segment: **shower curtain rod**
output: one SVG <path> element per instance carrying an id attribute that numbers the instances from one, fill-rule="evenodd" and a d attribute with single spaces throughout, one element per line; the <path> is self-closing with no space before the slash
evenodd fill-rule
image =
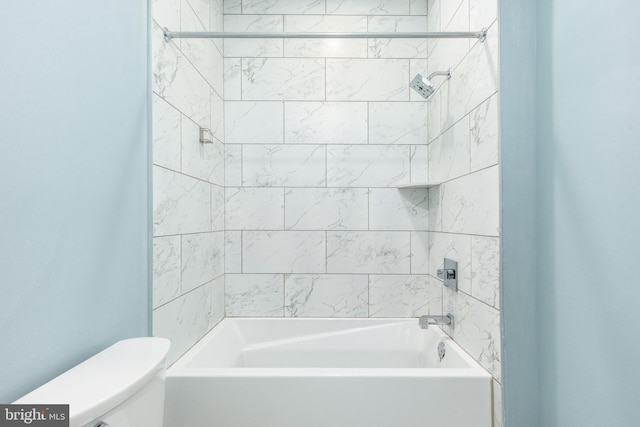
<path id="1" fill-rule="evenodd" d="M 487 28 L 481 30 L 476 32 L 368 32 L 364 33 L 346 32 L 315 32 L 310 33 L 298 32 L 267 33 L 261 32 L 173 32 L 164 27 L 164 35 L 166 42 L 174 38 L 197 38 L 238 39 L 300 39 L 304 38 L 311 39 L 317 39 L 340 38 L 349 39 L 388 38 L 399 39 L 430 38 L 476 38 L 483 42 L 486 38 Z"/>

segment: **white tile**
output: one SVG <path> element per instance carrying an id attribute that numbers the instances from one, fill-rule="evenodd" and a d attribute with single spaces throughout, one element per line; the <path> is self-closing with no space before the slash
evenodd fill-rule
<path id="1" fill-rule="evenodd" d="M 431 232 L 429 235 L 429 274 L 435 277 L 438 269 L 444 268 L 444 259 L 447 258 L 458 262 L 458 289 L 471 295 L 471 237 L 467 235 L 452 234 L 448 233 Z"/>
<path id="2" fill-rule="evenodd" d="M 470 134 L 471 170 L 474 171 L 498 164 L 498 118 L 497 95 L 494 95 L 470 113 Z"/>
<path id="3" fill-rule="evenodd" d="M 284 139 L 283 123 L 284 109 L 282 102 L 249 102 L 229 101 L 225 103 L 225 143 L 229 144 L 238 143 L 268 143 L 272 144 L 277 143 L 283 143 Z"/>
<path id="4" fill-rule="evenodd" d="M 328 100 L 345 101 L 404 101 L 409 100 L 409 83 L 408 79 L 409 69 L 409 59 L 326 59 L 326 95 Z"/>
<path id="5" fill-rule="evenodd" d="M 460 8 L 469 7 L 468 0 L 450 0 L 446 1 L 440 1 L 440 8 L 442 28 L 446 28 L 448 24 L 453 17 Z"/>
<path id="6" fill-rule="evenodd" d="M 367 103 L 361 102 L 286 102 L 285 107 L 285 143 L 345 144 L 367 144 Z"/>
<path id="7" fill-rule="evenodd" d="M 243 242 L 243 272 L 250 273 L 325 273 L 325 233 L 321 231 L 244 231 L 242 236 Z"/>
<path id="8" fill-rule="evenodd" d="M 368 317 L 368 280 L 366 275 L 325 275 L 289 274 L 285 277 L 285 317 Z"/>
<path id="9" fill-rule="evenodd" d="M 469 118 L 466 116 L 436 139 L 429 144 L 429 182 L 444 182 L 464 175 L 470 173 L 469 122 Z"/>
<path id="10" fill-rule="evenodd" d="M 211 10 L 210 29 L 212 31 L 223 31 L 222 22 L 222 18 L 224 14 L 224 0 L 211 0 L 210 3 Z M 217 22 L 221 22 L 218 25 Z"/>
<path id="11" fill-rule="evenodd" d="M 500 332 L 500 312 L 493 308 L 461 292 L 453 293 L 445 287 L 444 291 L 444 308 L 446 313 L 452 313 L 455 317 L 455 325 L 453 329 L 446 326 L 442 327 L 449 335 L 490 373 L 497 381 L 501 381 L 501 355 Z"/>
<path id="12" fill-rule="evenodd" d="M 199 126 L 184 116 L 182 116 L 182 169 L 183 173 L 200 179 L 206 181 L 220 185 L 224 185 L 224 146 L 221 141 L 216 140 L 212 143 L 208 143 L 204 144 L 200 142 Z"/>
<path id="13" fill-rule="evenodd" d="M 248 316 L 279 317 L 283 317 L 284 287 L 283 275 L 279 274 L 244 274 L 240 275 L 232 274 L 225 275 L 225 295 L 226 315 L 230 317 Z"/>
<path id="14" fill-rule="evenodd" d="M 429 267 L 429 232 L 411 232 L 411 274 L 430 274 L 435 275 L 436 273 L 431 271 Z"/>
<path id="15" fill-rule="evenodd" d="M 327 235 L 327 273 L 361 273 L 382 274 L 387 273 L 408 274 L 410 269 L 410 239 L 409 232 L 367 231 L 329 231 Z"/>
<path id="16" fill-rule="evenodd" d="M 428 192 L 424 189 L 392 189 L 371 188 L 369 196 L 369 230 L 428 230 Z"/>
<path id="17" fill-rule="evenodd" d="M 408 15 L 410 11 L 409 8 L 409 0 L 326 0 L 326 14 L 332 14 L 355 15 Z"/>
<path id="18" fill-rule="evenodd" d="M 211 90 L 211 124 L 210 129 L 214 137 L 220 141 L 224 143 L 224 102 L 215 90 Z M 220 68 L 219 73 L 222 73 L 222 68 Z"/>
<path id="19" fill-rule="evenodd" d="M 243 0 L 243 13 L 250 14 L 321 14 L 325 12 L 324 7 L 324 0 Z"/>
<path id="20" fill-rule="evenodd" d="M 427 9 L 428 11 L 427 5 L 428 1 L 426 0 L 410 0 L 410 11 L 411 15 L 427 15 Z"/>
<path id="21" fill-rule="evenodd" d="M 500 257 L 499 238 L 476 236 L 471 236 L 471 266 L 472 296 L 494 307 L 499 309 L 499 279 Z"/>
<path id="22" fill-rule="evenodd" d="M 443 111 L 447 111 L 447 115 L 443 114 L 443 120 L 453 123 L 466 115 L 497 91 L 498 87 L 498 29 L 496 23 L 489 30 L 486 41 L 482 43 L 476 43 L 461 63 L 454 71 L 451 78 L 443 87 L 447 91 L 443 92 Z"/>
<path id="23" fill-rule="evenodd" d="M 237 188 L 229 187 L 224 191 L 226 192 L 225 215 L 225 226 L 227 230 L 282 230 L 284 227 L 284 190 L 280 188 Z"/>
<path id="24" fill-rule="evenodd" d="M 410 147 L 410 182 L 428 182 L 428 147 L 424 145 L 416 145 Z"/>
<path id="25" fill-rule="evenodd" d="M 153 307 L 156 308 L 161 305 L 170 301 L 180 295 L 181 277 L 180 236 L 171 236 L 169 237 L 157 237 L 153 239 Z"/>
<path id="26" fill-rule="evenodd" d="M 210 126 L 210 87 L 202 76 L 176 47 L 173 42 L 166 43 L 162 30 L 154 24 L 152 34 L 152 57 L 153 91 L 171 104 L 177 109 L 197 123 L 206 127 Z"/>
<path id="27" fill-rule="evenodd" d="M 167 363 L 172 364 L 205 334 L 212 326 L 213 322 L 211 286 L 204 285 L 160 307 L 153 311 L 153 335 L 157 337 L 163 337 L 171 340 L 171 346 L 167 358 Z"/>
<path id="28" fill-rule="evenodd" d="M 224 214 L 225 208 L 224 187 L 216 185 L 211 185 L 211 231 L 224 231 Z"/>
<path id="29" fill-rule="evenodd" d="M 152 106 L 153 124 L 153 163 L 180 172 L 180 113 L 168 103 L 154 93 Z"/>
<path id="30" fill-rule="evenodd" d="M 492 236 L 499 236 L 499 182 L 498 167 L 495 166 L 449 182 L 441 186 L 442 196 L 442 225 L 444 231 Z"/>
<path id="31" fill-rule="evenodd" d="M 236 57 L 281 57 L 283 54 L 283 39 L 224 39 L 224 53 L 225 58 Z M 266 32 L 273 33 L 282 32 L 283 28 L 283 16 L 255 15 L 226 15 L 224 18 L 224 28 L 225 32 Z"/>
<path id="32" fill-rule="evenodd" d="M 225 231 L 225 273 L 242 273 L 242 231 Z"/>
<path id="33" fill-rule="evenodd" d="M 313 187 L 324 186 L 326 174 L 325 167 L 325 147 L 314 145 L 244 145 L 243 150 L 243 185 L 250 186 L 276 186 L 299 187 Z"/>
<path id="34" fill-rule="evenodd" d="M 205 30 L 208 30 L 208 27 L 210 19 L 210 0 L 183 0 L 183 3 L 181 13 L 183 18 L 188 8 L 187 5 L 188 3 L 191 7 L 190 13 L 194 13 L 202 24 L 204 25 Z M 183 28 L 182 27 L 182 31 L 188 31 Z"/>
<path id="35" fill-rule="evenodd" d="M 427 144 L 427 103 L 399 102 L 374 102 L 369 104 L 369 114 L 370 118 L 369 127 L 369 144 Z"/>
<path id="36" fill-rule="evenodd" d="M 166 27 L 173 31 L 179 31 L 180 27 L 180 14 L 181 0 L 152 0 L 151 6 L 152 16 L 153 20 L 161 27 Z"/>
<path id="37" fill-rule="evenodd" d="M 432 231 L 443 231 L 442 226 L 442 205 L 441 200 L 442 188 L 441 186 L 437 186 L 429 189 L 429 229 Z"/>
<path id="38" fill-rule="evenodd" d="M 220 72 L 223 66 L 223 57 L 211 39 L 181 39 L 181 50 L 189 60 L 214 89 L 222 93 L 223 80 Z M 209 19 L 207 9 L 207 14 L 206 21 L 201 21 L 202 17 L 197 16 L 188 4 L 187 0 L 182 0 L 183 4 L 181 16 L 181 31 L 188 32 L 197 32 L 208 31 Z"/>
<path id="39" fill-rule="evenodd" d="M 439 136 L 440 136 L 443 130 L 442 126 L 441 113 L 441 91 L 437 91 L 428 98 L 427 112 L 428 134 L 428 141 L 430 142 Z"/>
<path id="40" fill-rule="evenodd" d="M 438 32 L 442 31 L 441 14 L 441 0 L 428 0 L 428 6 L 427 27 L 428 31 L 433 32 Z M 430 39 L 428 43 L 429 47 L 429 54 L 437 46 L 439 39 Z"/>
<path id="41" fill-rule="evenodd" d="M 188 292 L 195 288 L 207 283 L 224 274 L 224 232 L 215 232 L 213 233 L 207 233 L 187 235 L 182 235 L 182 264 L 181 268 L 182 274 L 182 294 Z"/>
<path id="42" fill-rule="evenodd" d="M 242 58 L 242 100 L 323 100 L 325 96 L 325 59 L 291 58 Z"/>
<path id="43" fill-rule="evenodd" d="M 426 275 L 390 275 L 378 276 L 372 275 L 369 279 L 369 303 L 370 317 L 400 317 L 405 318 L 431 314 L 442 314 L 442 287 L 440 283 Z"/>
<path id="44" fill-rule="evenodd" d="M 233 145 L 229 144 L 225 144 L 225 186 L 242 186 L 242 145 L 237 144 Z"/>
<path id="45" fill-rule="evenodd" d="M 498 0 L 474 0 L 470 2 L 470 25 L 474 32 L 475 31 L 491 26 L 497 18 L 498 14 Z"/>
<path id="46" fill-rule="evenodd" d="M 224 58 L 224 96 L 225 100 L 241 100 L 241 65 L 242 63 L 241 58 Z"/>
<path id="47" fill-rule="evenodd" d="M 210 185 L 205 182 L 155 166 L 153 172 L 153 208 L 154 236 L 190 233 L 210 231 L 211 226 Z"/>
<path id="48" fill-rule="evenodd" d="M 427 39 L 369 39 L 368 42 L 369 58 L 427 58 Z M 425 16 L 370 16 L 368 22 L 368 30 L 371 32 L 425 32 L 427 29 L 427 21 Z"/>
<path id="49" fill-rule="evenodd" d="M 449 69 L 454 71 L 468 52 L 471 44 L 469 39 L 465 38 L 458 39 L 439 39 L 437 45 L 430 54 L 429 59 L 430 72 L 437 71 L 445 71 Z M 469 26 L 469 0 L 464 0 L 462 4 L 448 23 L 443 27 L 443 31 L 452 32 L 458 32 L 456 31 L 466 32 L 470 31 Z M 433 83 L 439 85 L 444 81 L 440 77 Z"/>
<path id="50" fill-rule="evenodd" d="M 219 277 L 213 281 L 208 285 L 211 289 L 211 296 L 212 300 L 211 305 L 211 316 L 209 326 L 211 328 L 220 322 L 225 316 L 225 275 Z"/>
<path id="51" fill-rule="evenodd" d="M 220 32 L 224 31 L 224 11 L 223 0 L 212 0 L 211 5 L 210 31 L 215 32 Z M 223 53 L 223 46 L 224 48 L 223 40 L 219 39 L 214 39 L 213 42 L 220 53 Z"/>
<path id="52" fill-rule="evenodd" d="M 242 12 L 242 0 L 224 0 L 224 14 L 241 14 Z"/>
<path id="53" fill-rule="evenodd" d="M 328 185 L 334 187 L 394 187 L 400 184 L 404 184 L 409 181 L 410 155 L 409 146 L 397 145 L 378 145 L 364 146 L 351 145 L 347 146 L 327 146 L 327 169 Z"/>
<path id="54" fill-rule="evenodd" d="M 336 189 L 328 188 L 292 188 L 285 191 L 285 229 L 290 230 L 366 230 L 368 226 L 368 189 L 340 188 Z"/>
<path id="55" fill-rule="evenodd" d="M 285 57 L 331 57 L 336 58 L 359 57 L 367 58 L 367 40 L 363 39 L 284 39 L 284 45 Z M 367 16 L 339 16 L 317 15 L 289 15 L 284 17 L 284 27 L 286 32 L 367 32 Z"/>

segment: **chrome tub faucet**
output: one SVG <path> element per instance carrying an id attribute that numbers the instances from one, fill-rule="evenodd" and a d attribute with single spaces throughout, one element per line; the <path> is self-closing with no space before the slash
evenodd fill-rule
<path id="1" fill-rule="evenodd" d="M 424 329 L 428 329 L 429 325 L 446 325 L 452 328 L 454 327 L 454 316 L 449 313 L 445 315 L 426 315 L 420 316 L 419 320 L 419 324 L 420 328 Z"/>

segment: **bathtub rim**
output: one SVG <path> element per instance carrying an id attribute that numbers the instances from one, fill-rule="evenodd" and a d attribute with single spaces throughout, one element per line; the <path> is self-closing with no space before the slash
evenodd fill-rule
<path id="1" fill-rule="evenodd" d="M 189 363 L 206 347 L 210 344 L 226 325 L 235 323 L 266 322 L 327 322 L 336 323 L 344 321 L 365 324 L 406 323 L 415 322 L 417 328 L 418 318 L 271 318 L 249 317 L 226 317 L 206 334 L 193 346 L 173 363 L 166 371 L 167 379 L 173 378 L 252 377 L 265 378 L 286 377 L 290 378 L 301 377 L 316 377 L 383 378 L 467 378 L 492 379 L 491 375 L 460 346 L 439 327 L 430 327 L 429 332 L 434 333 L 462 358 L 469 367 L 443 368 L 285 368 L 281 367 L 269 368 L 237 367 L 212 368 L 190 367 Z"/>

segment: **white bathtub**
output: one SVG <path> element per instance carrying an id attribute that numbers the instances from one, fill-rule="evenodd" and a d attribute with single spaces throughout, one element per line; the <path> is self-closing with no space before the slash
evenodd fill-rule
<path id="1" fill-rule="evenodd" d="M 438 328 L 420 329 L 417 319 L 304 319 L 226 318 L 167 371 L 165 427 L 491 427 L 491 376 L 444 334 Z M 446 356 L 440 361 L 437 349 L 440 342 L 445 342 Z"/>

